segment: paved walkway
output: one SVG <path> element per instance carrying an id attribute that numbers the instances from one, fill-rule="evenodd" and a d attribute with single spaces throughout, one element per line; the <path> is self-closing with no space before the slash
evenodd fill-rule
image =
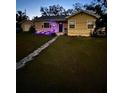
<path id="1" fill-rule="evenodd" d="M 25 66 L 26 63 L 34 59 L 35 56 L 40 55 L 38 54 L 42 51 L 55 41 L 59 36 L 59 35 L 50 40 L 39 48 L 35 50 L 35 51 L 31 53 L 27 56 L 23 58 L 23 59 L 16 63 L 16 70 L 22 68 L 24 66 Z"/>

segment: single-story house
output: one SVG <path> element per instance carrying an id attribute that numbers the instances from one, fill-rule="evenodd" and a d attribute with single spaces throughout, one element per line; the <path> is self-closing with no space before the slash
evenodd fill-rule
<path id="1" fill-rule="evenodd" d="M 98 18 L 100 17 L 92 12 L 88 12 L 90 11 L 82 10 L 84 11 L 81 11 L 69 16 L 63 16 L 65 15 L 59 16 L 42 16 L 37 18 L 33 20 L 32 20 L 34 27 L 36 31 L 36 33 L 48 33 L 46 34 L 53 33 L 65 33 L 69 36 L 90 36 L 91 32 L 92 34 L 95 28 L 95 22 L 97 18 Z M 28 23 L 29 25 L 31 24 L 29 23 Z"/>
<path id="2" fill-rule="evenodd" d="M 66 16 L 62 15 L 63 16 L 43 16 L 33 20 L 34 27 L 37 33 L 43 33 L 50 32 L 47 34 L 52 33 L 59 33 L 63 32 L 61 33 L 65 32 L 65 31 L 67 28 L 68 27 L 67 22 Z"/>

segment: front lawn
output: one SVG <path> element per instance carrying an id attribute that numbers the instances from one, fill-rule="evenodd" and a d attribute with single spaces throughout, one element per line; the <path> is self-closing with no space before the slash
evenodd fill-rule
<path id="1" fill-rule="evenodd" d="M 107 39 L 105 38 L 92 38 L 74 37 L 60 36 L 55 42 L 46 49 L 37 57 L 33 61 L 29 63 L 23 68 L 17 71 L 17 93 L 107 93 Z"/>
<path id="2" fill-rule="evenodd" d="M 30 53 L 34 51 L 34 50 L 38 48 L 43 44 L 45 43 L 53 37 L 43 36 L 41 36 L 35 35 L 31 33 L 25 33 L 27 32 L 23 33 L 25 32 L 21 33 L 17 33 L 16 36 L 16 60 L 17 62 L 26 56 Z"/>

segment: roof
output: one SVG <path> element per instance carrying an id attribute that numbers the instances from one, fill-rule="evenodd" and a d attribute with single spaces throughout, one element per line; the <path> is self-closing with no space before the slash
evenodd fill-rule
<path id="1" fill-rule="evenodd" d="M 58 16 L 42 16 L 37 18 L 33 20 L 34 22 L 41 21 L 66 21 L 66 19 L 76 15 L 80 13 L 84 13 L 94 17 L 97 18 L 101 17 L 100 16 L 96 14 L 92 11 L 84 10 L 81 11 L 76 13 L 75 13 L 69 16 L 62 15 Z"/>
<path id="2" fill-rule="evenodd" d="M 59 16 L 42 16 L 35 19 L 32 21 L 65 21 L 67 16 L 63 15 Z"/>
<path id="3" fill-rule="evenodd" d="M 76 15 L 80 13 L 84 13 L 90 15 L 94 17 L 99 18 L 100 16 L 96 14 L 92 11 L 84 10 L 77 12 L 71 15 L 66 17 L 67 18 L 69 18 Z"/>
<path id="4" fill-rule="evenodd" d="M 20 24 L 23 23 L 32 23 L 32 21 L 30 20 L 24 20 L 20 22 Z"/>

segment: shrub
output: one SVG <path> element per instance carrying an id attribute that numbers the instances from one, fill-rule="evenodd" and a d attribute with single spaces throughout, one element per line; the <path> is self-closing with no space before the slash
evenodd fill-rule
<path id="1" fill-rule="evenodd" d="M 31 26 L 29 32 L 31 33 L 35 33 L 36 31 L 34 27 L 35 26 Z"/>

